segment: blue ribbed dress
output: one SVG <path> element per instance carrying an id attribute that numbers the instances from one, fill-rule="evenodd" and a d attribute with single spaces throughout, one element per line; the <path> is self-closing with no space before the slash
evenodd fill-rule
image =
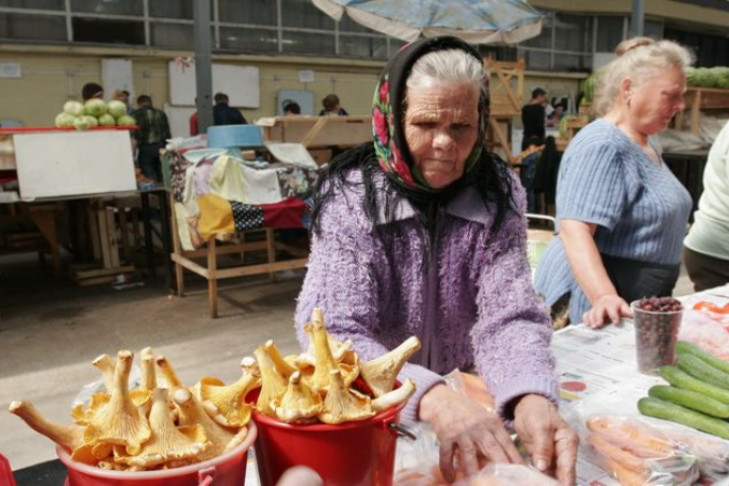
<path id="1" fill-rule="evenodd" d="M 569 219 L 597 224 L 595 239 L 598 249 L 602 254 L 659 264 L 672 265 L 680 263 L 682 244 L 692 203 L 690 195 L 665 164 L 657 165 L 631 139 L 612 123 L 601 119 L 593 122 L 581 130 L 568 146 L 559 169 L 556 198 L 556 216 L 558 221 Z M 557 236 L 551 242 L 540 262 L 535 275 L 535 286 L 550 306 L 570 291 L 570 318 L 573 323 L 581 322 L 582 314 L 591 308 L 591 304 L 576 282 L 568 262 L 561 239 Z"/>

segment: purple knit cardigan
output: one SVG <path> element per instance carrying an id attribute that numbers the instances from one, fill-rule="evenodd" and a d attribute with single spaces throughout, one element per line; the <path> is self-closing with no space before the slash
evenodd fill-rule
<path id="1" fill-rule="evenodd" d="M 361 184 L 336 191 L 320 215 L 321 234 L 314 236 L 305 280 L 298 300 L 295 321 L 299 342 L 306 349 L 308 340 L 303 328 L 315 306 L 322 307 L 330 335 L 339 340 L 351 339 L 362 360 L 367 360 L 385 353 L 413 334 L 421 339 L 423 347 L 404 368 L 400 378 L 413 378 L 418 390 L 403 411 L 402 421 L 413 422 L 418 419 L 418 405 L 423 394 L 443 380 L 441 375 L 474 364 L 495 399 L 498 413 L 506 420 L 511 420 L 508 404 L 512 399 L 528 393 L 542 394 L 557 403 L 557 386 L 553 357 L 549 348 L 552 331 L 549 316 L 533 288 L 526 253 L 526 222 L 523 215 L 524 194 L 515 178 L 513 186 L 520 210 L 518 214 L 510 210 L 498 234 L 491 237 L 492 216 L 475 190 L 467 186 L 449 202 L 432 244 L 409 202 L 398 198 L 394 221 L 386 222 L 383 210 L 374 223 L 366 217 L 363 207 L 364 190 Z M 390 242 L 389 249 L 372 234 L 373 224 L 382 225 Z M 361 182 L 361 171 L 355 170 L 348 174 L 349 181 Z M 379 193 L 378 208 L 382 208 L 383 195 Z M 429 265 L 423 253 L 432 254 Z M 383 181 L 376 181 L 380 188 L 387 186 Z"/>

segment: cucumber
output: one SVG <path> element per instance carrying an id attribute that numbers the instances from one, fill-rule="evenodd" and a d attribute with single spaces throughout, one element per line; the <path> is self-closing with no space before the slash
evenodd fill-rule
<path id="1" fill-rule="evenodd" d="M 729 374 L 729 363 L 703 350 L 694 344 L 683 341 L 678 341 L 675 346 L 676 353 L 679 355 L 684 354 L 689 354 L 697 357 L 725 373 Z"/>
<path id="2" fill-rule="evenodd" d="M 698 412 L 692 410 L 654 397 L 643 397 L 638 402 L 638 409 L 643 415 L 666 420 L 685 425 L 693 428 L 724 439 L 729 439 L 729 422 Z"/>
<path id="3" fill-rule="evenodd" d="M 672 385 L 678 388 L 695 391 L 724 403 L 729 404 L 729 390 L 704 382 L 686 373 L 674 366 L 662 366 L 659 370 L 661 376 Z"/>
<path id="4" fill-rule="evenodd" d="M 724 419 L 729 418 L 729 404 L 723 403 L 699 392 L 677 388 L 672 386 L 660 385 L 656 385 L 649 389 L 649 396 L 657 398 L 701 412 L 705 413 L 711 416 Z"/>
<path id="5" fill-rule="evenodd" d="M 679 368 L 690 375 L 700 380 L 720 387 L 725 389 L 729 389 L 729 375 L 707 363 L 701 359 L 690 354 L 679 355 L 676 363 Z"/>

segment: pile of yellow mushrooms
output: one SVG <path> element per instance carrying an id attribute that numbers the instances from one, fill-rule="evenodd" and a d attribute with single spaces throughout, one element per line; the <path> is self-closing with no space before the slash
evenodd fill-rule
<path id="1" fill-rule="evenodd" d="M 321 310 L 316 308 L 306 329 L 310 342 L 309 349 L 302 354 L 283 357 L 272 340 L 255 350 L 255 359 L 247 356 L 241 361 L 242 376 L 229 386 L 217 378 L 203 377 L 192 387 L 185 386 L 165 356 L 155 356 L 150 347 L 141 351 L 141 378 L 138 388 L 129 390 L 129 378 L 134 356 L 129 350 L 119 351 L 115 362 L 109 355 L 100 355 L 92 363 L 101 371 L 107 391 L 94 394 L 87 406 L 77 405 L 71 411 L 72 425 L 56 423 L 45 419 L 30 401 L 13 401 L 8 409 L 33 428 L 70 452 L 72 460 L 110 470 L 132 471 L 166 469 L 184 466 L 206 460 L 233 450 L 242 443 L 248 432 L 247 425 L 255 408 L 259 413 L 290 423 L 323 423 L 332 424 L 365 419 L 406 401 L 415 391 L 413 381 L 407 380 L 395 389 L 397 376 L 408 358 L 421 347 L 418 338 L 411 337 L 394 350 L 371 361 L 361 363 L 350 341 L 339 343 L 327 333 Z M 260 388 L 257 400 L 246 399 L 247 394 Z"/>

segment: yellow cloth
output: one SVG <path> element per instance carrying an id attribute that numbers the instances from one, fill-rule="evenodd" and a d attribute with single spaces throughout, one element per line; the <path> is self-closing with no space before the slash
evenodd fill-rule
<path id="1" fill-rule="evenodd" d="M 235 230 L 232 208 L 230 202 L 214 194 L 206 194 L 198 197 L 197 200 L 200 212 L 200 217 L 197 228 L 200 235 L 205 241 L 208 241 L 219 233 L 232 234 Z"/>
<path id="2" fill-rule="evenodd" d="M 210 178 L 210 191 L 230 201 L 246 203 L 246 199 L 247 193 L 245 185 L 245 180 L 242 163 L 228 155 L 221 155 L 213 162 Z"/>

